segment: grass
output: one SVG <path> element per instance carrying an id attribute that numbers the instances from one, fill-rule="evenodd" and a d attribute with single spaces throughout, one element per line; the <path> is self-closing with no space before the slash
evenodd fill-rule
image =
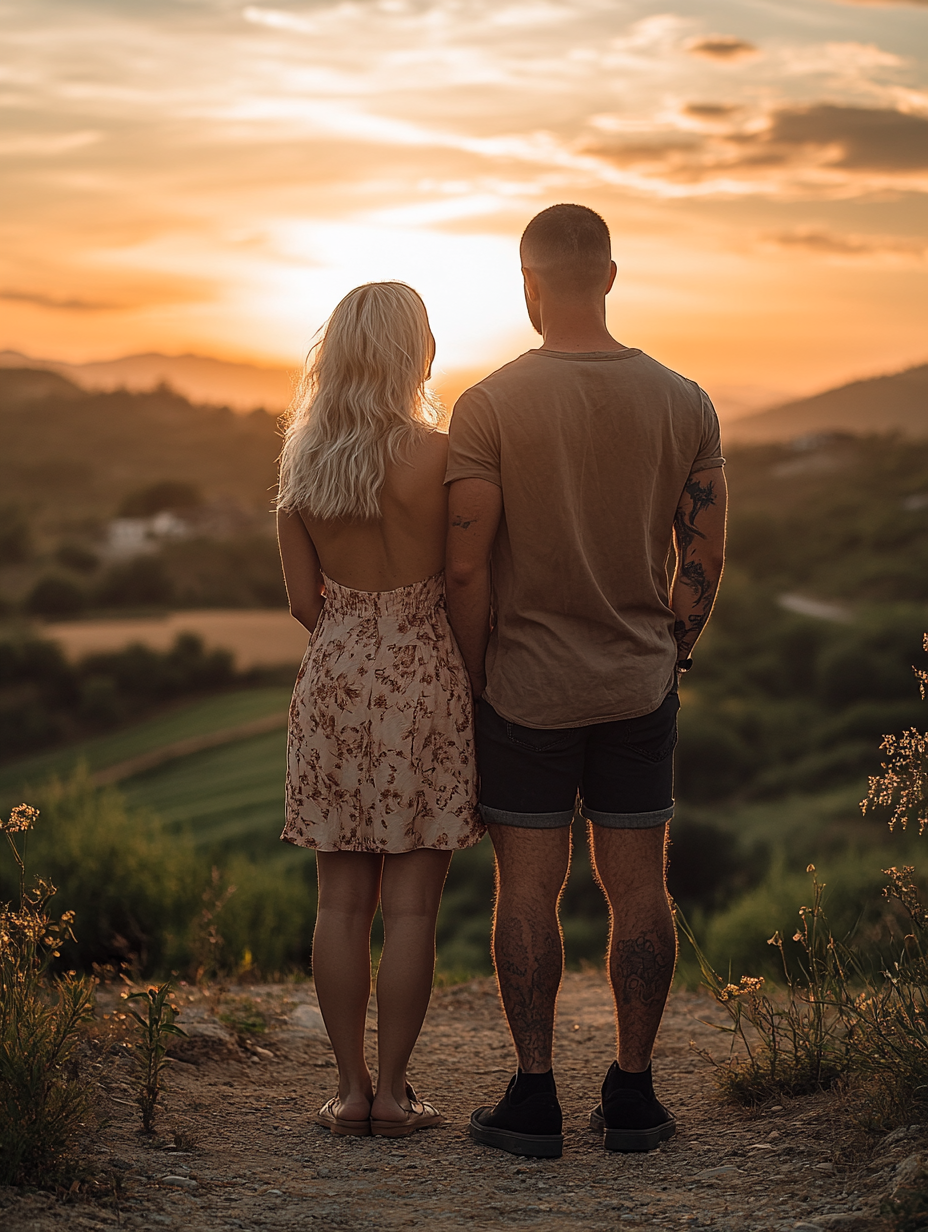
<path id="1" fill-rule="evenodd" d="M 265 687 L 225 693 L 181 706 L 173 707 L 140 723 L 104 735 L 16 761 L 0 768 L 0 808 L 9 808 L 28 794 L 28 788 L 44 782 L 52 775 L 66 778 L 80 761 L 92 772 L 187 738 L 215 732 L 286 710 L 291 690 L 283 687 Z"/>
<path id="2" fill-rule="evenodd" d="M 24 805 L 13 810 L 8 821 L 0 820 L 0 833 L 13 864 L 13 880 L 19 891 L 13 900 L 0 903 L 0 1185 L 53 1177 L 73 1146 L 81 1126 L 93 1117 L 93 1101 L 88 1083 L 80 1076 L 78 1052 L 82 1024 L 93 1015 L 94 983 L 71 974 L 55 979 L 50 973 L 64 941 L 71 938 L 71 912 L 55 919 L 49 905 L 57 890 L 50 882 L 38 878 L 28 884 L 23 854 L 26 832 L 32 828 L 38 812 Z"/>
<path id="3" fill-rule="evenodd" d="M 199 848 L 213 850 L 246 849 L 265 859 L 286 849 L 277 842 L 284 823 L 284 793 L 286 766 L 286 731 L 280 730 L 182 758 L 124 782 L 120 787 L 130 807 L 155 812 L 167 827 L 186 830 Z"/>

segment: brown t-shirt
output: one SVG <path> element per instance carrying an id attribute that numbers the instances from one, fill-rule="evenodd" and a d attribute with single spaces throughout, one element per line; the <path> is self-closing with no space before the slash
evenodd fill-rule
<path id="1" fill-rule="evenodd" d="M 474 476 L 502 487 L 504 511 L 492 553 L 493 625 L 487 656 L 487 700 L 504 718 L 535 729 L 569 727 L 640 716 L 656 709 L 673 683 L 676 654 L 668 578 L 674 516 L 690 473 L 723 466 L 717 417 L 708 397 L 695 383 L 676 374 L 635 348 L 616 352 L 569 353 L 532 349 L 463 393 L 453 409 L 446 483 Z"/>

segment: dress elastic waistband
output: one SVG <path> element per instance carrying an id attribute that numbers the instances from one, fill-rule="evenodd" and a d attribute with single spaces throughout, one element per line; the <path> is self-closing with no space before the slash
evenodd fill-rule
<path id="1" fill-rule="evenodd" d="M 324 574 L 326 603 L 325 610 L 327 614 L 340 615 L 356 615 L 370 617 L 412 615 L 433 610 L 444 601 L 444 571 L 420 581 L 393 590 L 373 591 L 356 590 L 339 584 Z"/>

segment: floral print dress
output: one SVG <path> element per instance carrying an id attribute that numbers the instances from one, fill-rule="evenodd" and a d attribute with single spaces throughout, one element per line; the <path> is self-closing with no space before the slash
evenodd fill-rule
<path id="1" fill-rule="evenodd" d="M 326 851 L 401 853 L 423 848 L 451 850 L 475 845 L 486 831 L 478 813 L 471 696 L 464 664 L 446 618 L 443 572 L 397 590 L 368 592 L 346 588 L 325 576 L 325 603 L 298 674 L 290 709 L 285 827 L 281 837 L 295 845 Z"/>

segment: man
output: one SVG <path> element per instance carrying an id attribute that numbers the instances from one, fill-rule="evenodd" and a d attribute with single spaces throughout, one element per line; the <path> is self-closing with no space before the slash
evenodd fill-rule
<path id="1" fill-rule="evenodd" d="M 576 803 L 590 824 L 592 860 L 611 912 L 608 963 L 616 1010 L 618 1051 L 590 1120 L 609 1150 L 651 1150 L 674 1132 L 674 1119 L 653 1094 L 650 1060 L 676 961 L 676 935 L 665 886 L 665 848 L 672 811 L 672 757 L 676 739 L 677 681 L 711 612 L 723 565 L 726 495 L 716 414 L 700 387 L 610 336 L 605 323 L 605 298 L 615 279 L 608 228 L 601 217 L 582 205 L 555 205 L 535 217 L 524 231 L 521 251 L 527 313 L 544 342 L 462 394 L 453 411 L 447 475 L 450 499 L 446 576 L 450 620 L 465 660 L 477 705 L 477 745 L 482 811 L 495 848 L 498 880 L 492 944 L 500 992 L 518 1056 L 518 1071 L 498 1105 L 475 1111 L 470 1132 L 477 1141 L 521 1155 L 560 1156 L 562 1121 L 552 1066 L 555 1006 L 564 960 L 557 905 L 569 868 L 571 823 Z M 666 573 L 672 547 L 677 561 L 671 586 Z"/>

